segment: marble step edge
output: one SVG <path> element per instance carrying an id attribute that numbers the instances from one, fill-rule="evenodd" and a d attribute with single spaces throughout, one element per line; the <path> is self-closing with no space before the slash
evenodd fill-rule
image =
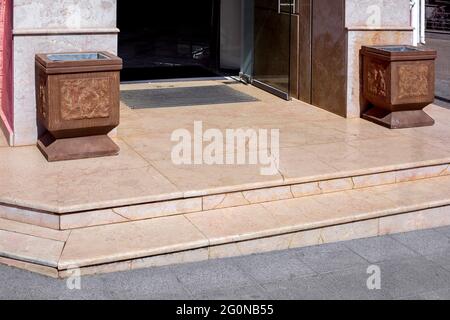
<path id="1" fill-rule="evenodd" d="M 192 258 L 189 253 L 195 253 L 194 256 L 208 254 L 208 259 L 226 257 L 229 251 L 235 251 L 230 255 L 239 255 L 248 251 L 242 251 L 242 247 L 247 245 L 254 246 L 256 251 L 250 253 L 257 253 L 269 239 L 288 241 L 291 248 L 296 241 L 299 247 L 306 241 L 309 245 L 350 240 L 347 236 L 354 234 L 354 228 L 361 228 L 362 232 L 358 233 L 361 238 L 399 232 L 412 231 L 418 229 L 433 228 L 450 225 L 450 198 L 423 200 L 422 202 L 407 206 L 396 206 L 381 210 L 377 209 L 372 211 L 342 214 L 337 217 L 331 216 L 326 219 L 319 216 L 317 221 L 281 226 L 271 226 L 243 234 L 241 233 L 231 234 L 226 237 L 207 237 L 197 225 L 196 227 L 202 235 L 197 239 L 183 243 L 177 243 L 167 246 L 149 248 L 148 253 L 143 250 L 131 254 L 127 252 L 115 253 L 110 256 L 95 257 L 86 258 L 81 255 L 76 259 L 63 261 L 63 257 L 69 238 L 59 253 L 59 260 L 54 252 L 46 262 L 45 254 L 41 254 L 38 259 L 31 259 L 29 254 L 11 253 L 11 248 L 6 256 L 4 250 L 0 253 L 0 263 L 17 266 L 41 273 L 47 273 L 54 277 L 54 268 L 59 273 L 67 270 L 74 266 L 87 270 L 94 270 L 111 267 L 115 270 L 119 266 L 128 265 L 132 268 L 137 268 L 136 265 L 144 266 L 153 264 L 157 265 L 156 261 L 174 261 L 179 264 L 178 260 L 190 262 Z M 282 207 L 290 200 L 278 201 L 277 205 Z M 86 228 L 86 230 L 95 229 L 93 234 L 97 235 L 97 230 L 104 227 Z M 316 241 L 309 243 L 311 235 L 315 236 Z M 160 221 L 171 218 L 157 218 L 152 221 Z M 374 190 L 365 190 L 368 195 Z M 421 182 L 413 182 L 408 185 L 419 184 Z M 204 215 L 205 218 L 211 220 L 209 215 Z M 130 222 L 130 224 L 144 222 Z M 244 210 L 240 207 L 235 210 Z M 334 238 L 332 242 L 327 239 Z M 281 250 L 287 248 L 282 246 Z"/>
<path id="2" fill-rule="evenodd" d="M 450 175 L 450 163 L 447 162 L 443 164 L 433 165 L 361 175 L 325 180 L 317 180 L 312 182 L 296 183 L 286 182 L 285 185 L 254 189 L 246 189 L 243 185 L 241 191 L 192 197 L 188 198 L 159 201 L 127 206 L 121 206 L 104 209 L 59 214 L 50 212 L 12 206 L 0 203 L 0 218 L 6 219 L 57 230 L 70 230 L 95 226 L 144 220 L 167 216 L 181 215 L 189 213 L 244 206 L 263 203 L 352 190 L 419 180 Z"/>
<path id="3" fill-rule="evenodd" d="M 62 269 L 19 259 L 0 256 L 0 265 L 12 267 L 49 277 L 63 279 L 75 276 L 85 276 L 118 272 L 125 272 L 135 270 L 193 263 L 205 261 L 272 252 L 346 241 L 428 229 L 450 226 L 450 205 L 439 207 L 358 221 L 289 233 L 264 237 L 219 245 L 195 248 L 180 251 L 145 257 L 86 266 L 74 269 L 70 268 Z M 436 219 L 423 219 L 424 216 L 432 216 Z"/>

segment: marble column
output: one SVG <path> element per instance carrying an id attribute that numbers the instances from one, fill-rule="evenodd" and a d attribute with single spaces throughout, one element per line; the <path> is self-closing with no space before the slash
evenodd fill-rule
<path id="1" fill-rule="evenodd" d="M 350 118 L 359 117 L 366 108 L 366 102 L 361 99 L 360 88 L 360 60 L 359 51 L 363 45 L 375 45 L 394 44 L 413 45 L 413 28 L 411 24 L 410 0 L 346 0 L 346 11 L 345 24 L 347 32 L 347 99 L 346 116 Z"/>
<path id="2" fill-rule="evenodd" d="M 313 104 L 331 112 L 350 118 L 359 117 L 366 107 L 366 103 L 360 98 L 360 62 L 359 51 L 362 45 L 399 44 L 413 45 L 413 30 L 410 19 L 410 0 L 300 0 L 300 25 L 299 74 L 300 81 L 299 90 L 299 98 L 303 101 Z"/>
<path id="3" fill-rule="evenodd" d="M 106 51 L 117 53 L 118 32 L 116 18 L 116 0 L 13 0 L 13 39 L 14 47 L 13 51 L 14 119 L 14 135 L 13 144 L 17 146 L 35 144 L 37 140 L 38 130 L 36 119 L 34 58 L 36 53 L 94 51 Z"/>

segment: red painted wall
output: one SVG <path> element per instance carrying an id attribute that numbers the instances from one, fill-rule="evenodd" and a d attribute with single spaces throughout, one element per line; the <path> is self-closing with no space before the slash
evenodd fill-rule
<path id="1" fill-rule="evenodd" d="M 1 105 L 0 115 L 8 130 L 13 131 L 13 110 L 12 87 L 12 0 L 0 0 L 0 107 Z"/>

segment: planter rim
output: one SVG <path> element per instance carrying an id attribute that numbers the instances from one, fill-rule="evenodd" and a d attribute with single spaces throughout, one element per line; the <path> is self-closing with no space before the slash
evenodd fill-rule
<path id="1" fill-rule="evenodd" d="M 116 69 L 121 68 L 123 63 L 121 58 L 108 52 L 102 51 L 89 51 L 85 52 L 64 52 L 46 53 L 36 54 L 36 63 L 51 73 L 51 69 L 55 71 L 69 68 L 72 69 L 82 68 L 82 69 L 99 67 L 106 68 L 110 67 Z M 102 59 L 93 59 L 67 60 L 55 60 L 50 57 L 53 56 L 65 56 L 63 55 L 69 56 L 78 55 L 86 57 L 87 56 L 97 55 Z"/>
<path id="2" fill-rule="evenodd" d="M 437 55 L 437 50 L 428 49 L 409 45 L 376 45 L 374 46 L 362 46 L 361 52 L 363 55 L 367 55 L 376 56 L 377 58 L 394 61 L 397 60 L 425 60 L 436 59 Z"/>

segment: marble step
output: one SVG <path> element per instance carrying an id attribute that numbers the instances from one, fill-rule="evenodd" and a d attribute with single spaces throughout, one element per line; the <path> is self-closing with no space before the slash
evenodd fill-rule
<path id="1" fill-rule="evenodd" d="M 63 212 L 55 213 L 0 204 L 0 218 L 16 221 L 57 230 L 70 230 L 98 226 L 189 214 L 193 213 L 263 204 L 268 202 L 286 200 L 353 190 L 360 190 L 371 187 L 388 185 L 450 175 L 450 165 L 447 161 L 440 164 L 431 164 L 405 169 L 401 166 L 397 168 L 381 168 L 370 173 L 364 172 L 342 173 L 340 178 L 331 178 L 326 176 L 316 177 L 310 177 L 301 181 L 283 181 L 270 186 L 263 187 L 259 186 L 238 185 L 225 192 L 216 191 L 199 196 L 193 191 L 184 198 L 154 201 L 135 205 L 124 206 L 119 203 L 111 202 L 109 208 L 97 210 L 85 210 L 77 212 Z M 160 198 L 165 199 L 165 195 Z"/>
<path id="2" fill-rule="evenodd" d="M 235 256 L 314 245 L 450 225 L 450 175 L 428 179 L 311 196 L 187 214 L 84 228 L 68 231 L 61 231 L 0 219 L 0 263 L 10 265 L 56 277 L 66 277 L 74 270 L 80 270 L 84 274 L 120 271 Z"/>

